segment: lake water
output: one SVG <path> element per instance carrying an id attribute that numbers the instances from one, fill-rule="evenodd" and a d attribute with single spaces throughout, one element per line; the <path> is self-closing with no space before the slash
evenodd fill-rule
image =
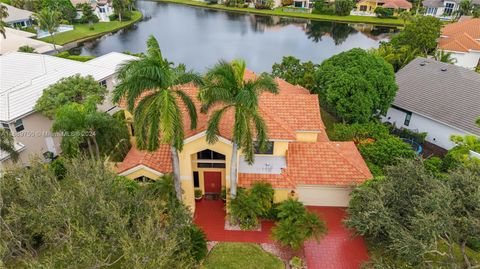
<path id="1" fill-rule="evenodd" d="M 149 35 L 154 35 L 159 41 L 164 57 L 176 63 L 185 63 L 187 67 L 201 72 L 221 59 L 231 60 L 237 58 L 243 58 L 247 63 L 247 67 L 257 72 L 270 71 L 273 63 L 280 62 L 283 56 L 292 55 L 304 61 L 309 60 L 318 63 L 335 54 L 354 48 L 360 47 L 365 49 L 378 47 L 380 41 L 387 39 L 395 29 L 391 28 L 364 24 L 352 24 L 255 15 L 221 11 L 171 4 L 146 1 L 137 1 L 137 7 L 145 14 L 145 19 L 129 28 L 91 42 L 85 43 L 81 49 L 81 55 L 101 55 L 114 51 L 145 52 L 146 41 Z"/>

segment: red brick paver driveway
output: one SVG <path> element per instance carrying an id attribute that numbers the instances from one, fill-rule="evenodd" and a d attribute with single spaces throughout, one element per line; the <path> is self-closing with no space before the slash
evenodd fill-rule
<path id="1" fill-rule="evenodd" d="M 317 214 L 327 222 L 328 229 L 328 233 L 318 244 L 315 240 L 305 243 L 305 252 L 307 263 L 309 269 L 355 269 L 360 268 L 361 263 L 368 259 L 367 249 L 363 240 L 361 237 L 352 238 L 351 233 L 342 226 L 342 220 L 346 214 L 344 209 L 332 207 L 308 207 L 308 209 Z M 203 229 L 207 235 L 207 239 L 211 241 L 236 242 L 267 243 L 273 242 L 270 237 L 271 229 L 274 223 L 266 221 L 262 222 L 262 231 L 226 231 L 224 228 L 225 212 L 223 208 L 224 205 L 222 201 L 203 200 L 196 203 L 196 209 L 194 219 L 195 223 Z"/>

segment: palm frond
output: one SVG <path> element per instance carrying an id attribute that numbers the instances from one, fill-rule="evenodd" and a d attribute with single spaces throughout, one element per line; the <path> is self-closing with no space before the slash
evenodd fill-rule
<path id="1" fill-rule="evenodd" d="M 206 133 L 206 139 L 208 143 L 213 144 L 218 141 L 219 128 L 219 124 L 223 115 L 228 108 L 230 108 L 230 106 L 226 106 L 222 108 L 213 112 L 208 122 Z"/>
<path id="2" fill-rule="evenodd" d="M 186 93 L 181 90 L 176 90 L 175 92 L 182 100 L 185 105 L 186 105 L 190 120 L 190 129 L 192 130 L 196 128 L 197 124 L 197 120 L 198 118 L 196 109 L 195 105 L 191 99 Z"/>
<path id="3" fill-rule="evenodd" d="M 152 35 L 150 35 L 147 41 L 147 56 L 162 60 L 163 62 L 163 59 L 160 47 L 158 42 L 154 36 Z"/>

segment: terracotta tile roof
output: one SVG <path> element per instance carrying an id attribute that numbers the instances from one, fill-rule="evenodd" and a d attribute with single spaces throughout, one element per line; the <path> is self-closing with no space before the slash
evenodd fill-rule
<path id="1" fill-rule="evenodd" d="M 295 188 L 295 184 L 284 174 L 254 174 L 238 173 L 238 186 L 247 188 L 251 186 L 254 182 L 266 182 L 271 184 L 273 188 Z"/>
<path id="2" fill-rule="evenodd" d="M 159 146 L 161 147 L 158 150 L 153 152 L 149 152 L 144 150 L 138 150 L 134 145 L 130 150 L 125 158 L 121 163 L 117 164 L 116 171 L 117 173 L 121 173 L 138 166 L 143 165 L 156 171 L 162 173 L 168 173 L 173 171 L 172 164 L 171 154 L 169 145 L 164 145 Z"/>
<path id="3" fill-rule="evenodd" d="M 364 161 L 353 142 L 318 142 L 314 143 L 304 142 L 294 142 L 289 144 L 287 155 L 287 167 L 286 172 L 289 178 L 295 181 L 296 184 L 315 185 L 328 185 L 347 186 L 360 183 L 373 177 L 370 172 Z"/>
<path id="4" fill-rule="evenodd" d="M 386 2 L 385 0 L 383 7 L 388 8 L 392 8 L 396 9 L 400 8 L 405 9 L 411 9 L 413 4 L 408 1 L 404 0 L 387 0 Z"/>
<path id="5" fill-rule="evenodd" d="M 439 42 L 439 48 L 446 50 L 467 52 L 471 50 L 480 50 L 480 18 L 470 18 L 456 23 L 448 24 L 442 29 L 442 33 Z"/>

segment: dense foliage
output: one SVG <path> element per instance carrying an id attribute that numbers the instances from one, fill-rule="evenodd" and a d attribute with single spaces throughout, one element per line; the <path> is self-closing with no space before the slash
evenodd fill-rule
<path id="1" fill-rule="evenodd" d="M 60 15 L 60 19 L 68 21 L 70 23 L 72 23 L 77 15 L 76 8 L 73 6 L 72 1 L 68 0 L 42 0 L 41 8 L 44 9 L 54 11 L 59 13 Z"/>
<path id="2" fill-rule="evenodd" d="M 384 114 L 392 103 L 398 88 L 395 82 L 395 76 L 392 67 L 384 59 L 357 48 L 336 55 L 324 61 L 316 71 L 315 76 L 320 97 L 330 110 L 338 117 L 346 122 L 357 122 L 362 123 L 367 122 L 379 114 Z"/>
<path id="3" fill-rule="evenodd" d="M 3 128 L 0 128 L 0 151 L 4 151 L 11 156 L 12 160 L 16 161 L 19 155 L 15 148 L 14 138 L 10 132 Z"/>
<path id="4" fill-rule="evenodd" d="M 277 207 L 277 220 L 276 225 L 272 230 L 272 236 L 283 245 L 296 250 L 301 248 L 306 240 L 314 238 L 318 241 L 327 231 L 326 223 L 322 220 L 314 213 L 307 210 L 302 203 L 297 200 L 289 199 L 280 203 Z"/>
<path id="5" fill-rule="evenodd" d="M 392 38 L 391 42 L 395 47 L 408 46 L 412 50 L 417 50 L 426 55 L 434 51 L 437 46 L 437 41 L 440 36 L 441 29 L 442 23 L 439 19 L 432 16 L 416 16 L 412 18 L 411 23 L 407 24 L 403 30 Z"/>
<path id="6" fill-rule="evenodd" d="M 336 0 L 335 3 L 335 15 L 344 16 L 348 16 L 353 8 L 354 6 L 354 1 L 350 0 Z"/>
<path id="7" fill-rule="evenodd" d="M 381 257 L 374 257 L 373 262 L 378 264 L 378 268 L 408 268 L 412 267 L 456 268 L 458 262 L 465 264 L 466 268 L 472 257 L 465 246 L 469 238 L 479 235 L 480 220 L 480 167 L 465 168 L 440 177 L 426 169 L 420 161 L 404 161 L 399 162 L 396 166 L 388 167 L 385 178 L 368 181 L 353 191 L 348 211 L 349 215 L 346 223 L 349 227 L 354 228 L 358 234 L 365 236 L 375 249 L 381 253 Z M 459 249 L 461 254 L 459 259 L 456 253 Z"/>
<path id="8" fill-rule="evenodd" d="M 300 62 L 300 60 L 292 56 L 286 56 L 282 58 L 282 62 L 273 64 L 272 69 L 272 76 L 281 78 L 290 83 L 294 85 L 300 85 L 312 91 L 315 87 L 315 82 L 314 73 L 318 66 L 310 61 L 304 62 Z"/>
<path id="9" fill-rule="evenodd" d="M 480 164 L 480 159 L 470 157 L 470 152 L 472 151 L 480 153 L 480 140 L 477 136 L 471 135 L 465 136 L 454 136 L 450 139 L 457 145 L 448 151 L 443 161 L 443 170 L 446 171 L 454 169 L 460 166 L 467 166 L 471 164 L 476 163 Z"/>
<path id="10" fill-rule="evenodd" d="M 382 18 L 389 18 L 393 17 L 394 11 L 390 8 L 377 7 L 374 11 L 377 16 L 377 17 Z"/>
<path id="11" fill-rule="evenodd" d="M 23 168 L 7 171 L 0 180 L 1 198 L 0 225 L 0 248 L 1 266 L 8 268 L 103 268 L 107 267 L 122 268 L 195 268 L 207 252 L 204 233 L 193 225 L 191 214 L 187 208 L 176 201 L 171 177 L 166 177 L 148 185 L 140 186 L 133 181 L 117 176 L 99 162 L 80 160 L 73 160 L 64 162 L 66 174 L 60 181 L 45 163 L 33 162 L 29 169 Z"/>
<path id="12" fill-rule="evenodd" d="M 77 103 L 84 103 L 88 101 L 100 104 L 104 101 L 107 89 L 99 84 L 92 76 L 83 77 L 77 74 L 77 75 L 61 79 L 56 83 L 51 85 L 44 90 L 42 95 L 38 100 L 35 106 L 35 110 L 50 118 L 54 117 L 57 109 L 66 104 L 74 102 Z"/>
<path id="13" fill-rule="evenodd" d="M 229 205 L 230 213 L 230 221 L 235 224 L 238 224 L 241 228 L 246 230 L 251 229 L 255 229 L 260 223 L 259 219 L 268 217 L 269 212 L 273 205 L 273 200 L 274 190 L 270 184 L 262 182 L 255 182 L 250 189 L 239 189 L 235 198 L 231 200 Z"/>
<path id="14" fill-rule="evenodd" d="M 88 3 L 79 3 L 81 4 L 77 4 L 77 8 L 81 9 L 82 13 L 82 17 L 80 18 L 80 22 L 83 23 L 89 23 L 91 29 L 93 30 L 93 23 L 95 23 L 99 21 L 99 18 L 95 15 L 91 5 Z"/>

